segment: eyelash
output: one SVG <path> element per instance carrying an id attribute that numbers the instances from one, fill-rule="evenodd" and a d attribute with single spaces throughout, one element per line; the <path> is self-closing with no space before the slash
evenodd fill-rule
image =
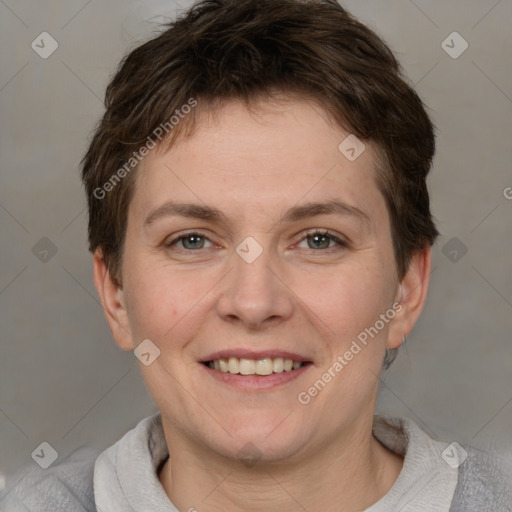
<path id="1" fill-rule="evenodd" d="M 322 229 L 314 229 L 309 231 L 300 239 L 299 243 L 305 240 L 309 237 L 318 236 L 326 237 L 337 244 L 337 248 L 336 246 L 325 249 L 313 249 L 309 248 L 307 249 L 316 252 L 330 253 L 345 248 L 349 246 L 348 242 L 342 240 L 328 230 Z M 200 237 L 211 242 L 208 237 L 201 233 L 196 231 L 190 231 L 192 232 L 185 233 L 165 243 L 165 248 L 169 249 L 181 241 L 192 236 Z M 180 250 L 188 252 L 195 252 L 202 249 L 192 249 L 180 248 Z"/>
<path id="2" fill-rule="evenodd" d="M 318 250 L 312 249 L 310 250 L 317 252 L 328 252 L 328 253 L 342 249 L 348 248 L 348 242 L 339 238 L 334 234 L 328 230 L 324 229 L 315 229 L 307 232 L 306 231 L 306 235 L 299 241 L 307 240 L 307 237 L 310 236 L 318 235 L 329 238 L 329 239 L 337 244 L 337 246 L 330 247 L 326 249 L 322 249 Z"/>

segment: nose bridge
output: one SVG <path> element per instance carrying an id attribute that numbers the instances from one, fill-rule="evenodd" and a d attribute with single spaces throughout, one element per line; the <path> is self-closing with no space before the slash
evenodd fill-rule
<path id="1" fill-rule="evenodd" d="M 270 290 L 273 286 L 272 282 L 275 277 L 271 269 L 272 267 L 273 259 L 270 248 L 256 247 L 249 241 L 239 245 L 236 252 L 238 254 L 233 258 L 234 262 L 234 282 L 236 286 L 236 290 L 239 296 L 245 295 L 250 296 L 256 295 L 262 298 L 266 295 L 270 295 Z"/>
<path id="2" fill-rule="evenodd" d="M 227 286 L 219 302 L 219 313 L 226 319 L 236 319 L 255 328 L 270 319 L 286 319 L 291 315 L 292 309 L 291 298 L 287 289 L 276 275 L 279 267 L 276 254 L 272 250 L 263 240 L 257 241 L 252 237 L 247 237 L 237 246 L 236 251 L 233 255 L 233 267 Z"/>

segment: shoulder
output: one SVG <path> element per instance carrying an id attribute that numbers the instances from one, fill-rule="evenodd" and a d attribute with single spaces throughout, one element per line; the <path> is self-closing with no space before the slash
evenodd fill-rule
<path id="1" fill-rule="evenodd" d="M 468 456 L 459 467 L 458 482 L 451 505 L 450 512 L 474 512 L 487 511 L 512 512 L 512 469 L 505 459 L 496 453 L 483 451 L 465 444 L 463 447 Z"/>
<path id="2" fill-rule="evenodd" d="M 420 475 L 417 470 L 433 470 L 441 485 L 452 479 L 449 500 L 450 506 L 442 509 L 452 512 L 512 512 L 512 454 L 508 445 L 497 446 L 496 441 L 488 440 L 485 449 L 473 447 L 470 442 L 449 443 L 432 438 L 409 418 L 395 418 L 381 415 L 374 419 L 374 435 L 390 450 L 405 456 L 406 461 L 415 463 L 408 466 L 409 470 L 413 468 L 416 476 Z M 433 475 L 429 471 L 429 479 Z"/>
<path id="3" fill-rule="evenodd" d="M 79 448 L 73 452 L 61 462 L 46 469 L 34 468 L 24 468 L 8 480 L 6 488 L 0 495 L 0 509 L 12 512 L 96 512 L 94 501 L 93 478 L 95 461 L 99 453 L 91 448 Z"/>

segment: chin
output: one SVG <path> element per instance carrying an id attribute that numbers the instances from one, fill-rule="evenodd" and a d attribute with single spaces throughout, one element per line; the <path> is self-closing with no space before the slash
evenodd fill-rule
<path id="1" fill-rule="evenodd" d="M 220 452 L 232 459 L 242 461 L 248 465 L 266 462 L 284 462 L 289 460 L 302 450 L 307 443 L 307 435 L 303 432 L 298 433 L 295 426 L 292 430 L 290 423 L 287 429 L 283 421 L 284 416 L 271 424 L 267 421 L 252 421 L 246 424 L 239 424 L 235 430 L 229 430 L 233 437 L 225 438 L 228 444 L 220 448 Z"/>

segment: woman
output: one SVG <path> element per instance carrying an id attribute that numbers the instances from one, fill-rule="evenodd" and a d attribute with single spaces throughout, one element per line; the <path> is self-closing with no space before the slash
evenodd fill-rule
<path id="1" fill-rule="evenodd" d="M 116 344 L 138 356 L 142 375 L 160 414 L 147 418 L 96 459 L 75 453 L 70 461 L 55 467 L 61 476 L 44 506 L 56 510 L 58 482 L 71 494 L 66 509 L 157 511 L 330 511 L 511 510 L 505 474 L 491 475 L 486 457 L 469 448 L 432 439 L 411 420 L 374 415 L 380 375 L 413 327 L 425 303 L 431 266 L 430 248 L 438 235 L 430 213 L 426 179 L 434 152 L 433 126 L 419 98 L 402 77 L 396 60 L 380 38 L 333 1 L 259 0 L 201 1 L 161 34 L 129 53 L 107 89 L 105 113 L 83 161 L 83 178 L 88 198 L 90 250 L 94 253 L 94 279 Z"/>

